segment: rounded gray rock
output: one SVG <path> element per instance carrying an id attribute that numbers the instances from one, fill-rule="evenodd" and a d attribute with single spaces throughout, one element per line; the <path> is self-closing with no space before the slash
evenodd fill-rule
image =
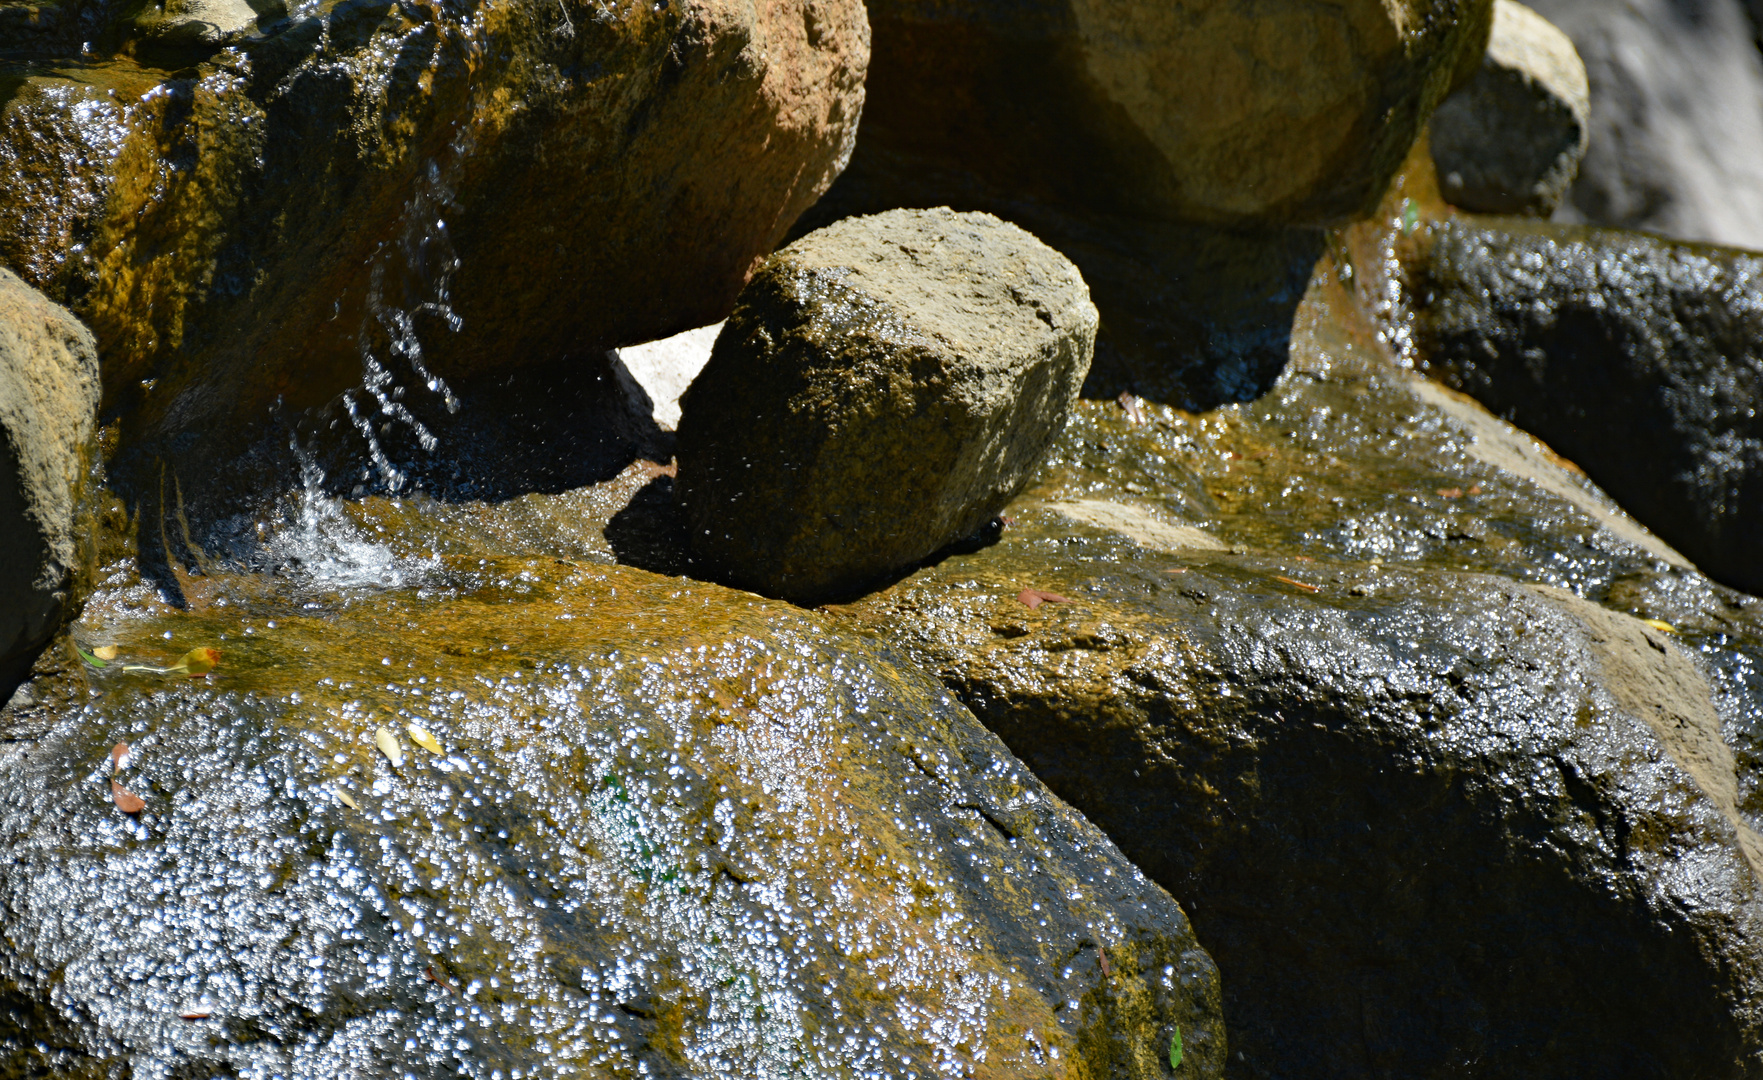
<path id="1" fill-rule="evenodd" d="M 1439 107 L 1431 120 L 1431 147 L 1443 196 L 1453 204 L 1476 212 L 1546 216 L 1562 205 L 1588 146 L 1590 104 L 1586 68 L 1568 37 L 1539 14 L 1512 0 L 1497 0 L 1488 51 L 1478 72 Z"/>
<path id="2" fill-rule="evenodd" d="M 762 593 L 807 603 L 857 589 L 977 531 L 1020 490 L 1061 428 L 1090 364 L 1099 319 L 1080 273 L 1066 258 L 1023 230 L 987 214 L 940 209 L 895 211 L 837 222 L 778 251 L 758 269 L 718 338 L 710 361 L 680 401 L 677 492 L 699 565 L 717 576 Z"/>
<path id="3" fill-rule="evenodd" d="M 94 423 L 98 399 L 98 364 L 93 335 L 71 315 L 5 268 L 0 268 L 0 687 L 8 691 L 34 651 L 52 636 L 69 604 L 81 538 L 75 525 L 80 486 L 96 455 Z"/>

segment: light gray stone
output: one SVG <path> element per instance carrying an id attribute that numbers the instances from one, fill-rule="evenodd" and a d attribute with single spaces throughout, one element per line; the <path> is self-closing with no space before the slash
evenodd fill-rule
<path id="1" fill-rule="evenodd" d="M 1513 0 L 1496 0 L 1492 31 L 1486 56 L 1476 74 L 1437 109 L 1431 124 L 1431 147 L 1443 196 L 1453 204 L 1477 212 L 1547 216 L 1561 206 L 1586 151 L 1591 109 L 1585 67 L 1567 36 L 1537 13 Z"/>
<path id="2" fill-rule="evenodd" d="M 0 268 L 0 682 L 10 683 L 35 650 L 53 634 L 69 604 L 82 540 L 77 531 L 77 505 L 84 478 L 96 459 L 95 416 L 99 396 L 98 363 L 92 334 L 72 316 L 4 268 Z"/>
<path id="3" fill-rule="evenodd" d="M 1078 270 L 1064 257 L 1023 230 L 986 214 L 937 210 L 899 210 L 842 221 L 810 234 L 771 257 L 749 283 L 716 343 L 710 360 L 683 398 L 678 450 L 678 493 L 699 563 L 714 574 L 754 590 L 806 603 L 859 588 L 978 530 L 1019 491 L 1063 425 L 1089 367 L 1099 318 Z"/>

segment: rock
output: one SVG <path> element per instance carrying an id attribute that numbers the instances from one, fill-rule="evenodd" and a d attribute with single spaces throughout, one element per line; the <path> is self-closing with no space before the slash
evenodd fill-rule
<path id="1" fill-rule="evenodd" d="M 718 0 L 604 11 L 579 0 L 483 0 L 459 8 L 350 1 L 295 15 L 237 40 L 178 78 L 123 60 L 10 68 L 0 109 L 0 257 L 90 323 L 105 357 L 106 409 L 122 417 L 114 476 L 131 498 L 153 499 L 161 462 L 180 479 L 195 526 L 227 512 L 224 496 L 299 474 L 287 447 L 289 426 L 308 444 L 350 437 L 360 464 L 433 453 L 432 434 L 449 422 L 450 384 L 652 339 L 723 318 L 754 265 L 834 177 L 848 157 L 862 103 L 869 30 L 858 0 L 793 0 L 756 7 Z"/>
<path id="2" fill-rule="evenodd" d="M 1745 1076 L 1763 1051 L 1756 792 L 1763 744 L 1763 603 L 1713 584 L 1546 447 L 1459 394 L 1404 369 L 1342 282 L 1352 281 L 1339 249 L 1322 262 L 1299 314 L 1288 372 L 1265 398 L 1198 416 L 1148 402 L 1082 402 L 996 544 L 927 567 L 839 612 L 934 673 L 1033 769 L 1178 898 L 1220 968 L 1235 1077 L 1449 1076 L 1471 1061 L 1478 1076 Z M 1654 1046 L 1625 1034 L 1658 1021 L 1679 1034 Z M 1024 589 L 1061 598 L 1028 607 Z"/>
<path id="3" fill-rule="evenodd" d="M 79 576 L 91 545 L 81 525 L 81 498 L 89 472 L 96 463 L 95 413 L 98 399 L 98 364 L 91 333 L 70 314 L 0 266 L 0 490 L 0 694 L 10 695 L 37 651 L 48 641 L 78 598 Z"/>
<path id="4" fill-rule="evenodd" d="M 1763 322 L 1763 256 L 1624 232 L 1547 224 L 1483 223 L 1457 219 L 1433 227 L 1426 247 L 1411 260 L 1407 295 L 1417 359 L 1444 379 L 1540 437 L 1578 464 L 1625 508 L 1718 580 L 1753 593 L 1763 591 L 1763 566 L 1756 541 L 1763 533 Z"/>
<path id="5" fill-rule="evenodd" d="M 979 529 L 1021 488 L 1060 428 L 1088 370 L 1098 321 L 1082 278 L 1065 258 L 1020 229 L 983 213 L 958 214 L 945 208 L 846 220 L 790 244 L 760 267 L 719 336 L 711 358 L 681 401 L 678 496 L 702 568 L 749 588 L 807 603 L 861 587 Z"/>
<path id="6" fill-rule="evenodd" d="M 219 642 L 222 664 L 206 682 L 67 663 L 33 683 L 36 700 L 0 716 L 10 741 L 0 746 L 0 833 L 9 856 L 0 874 L 8 931 L 0 947 L 9 1021 L 0 1034 L 8 1067 L 62 1076 L 264 1074 L 300 1078 L 401 1075 L 889 1076 L 1153 1076 L 1179 1029 L 1186 1075 L 1222 1078 L 1226 1047 L 1216 971 L 1178 907 L 1073 810 L 1056 799 L 933 681 L 825 616 L 713 586 L 603 564 L 501 554 L 523 542 L 514 503 L 478 506 L 502 546 L 470 549 L 439 505 L 371 499 L 350 509 L 406 523 L 389 537 L 423 564 L 406 586 L 335 597 L 335 578 L 215 573 L 208 602 L 180 612 L 140 596 L 120 570 L 72 629 L 76 641 L 116 645 L 123 661 L 153 663 L 198 642 Z M 112 800 L 112 746 L 130 744 L 116 782 L 146 803 L 132 818 Z M 375 744 L 380 727 L 404 761 L 397 767 Z"/>
<path id="7" fill-rule="evenodd" d="M 1474 77 L 1445 100 L 1431 117 L 1430 144 L 1444 197 L 1454 205 L 1477 212 L 1548 217 L 1563 203 L 1586 149 L 1590 110 L 1586 70 L 1567 36 L 1529 8 L 1510 0 L 1496 0 L 1493 29 L 1485 59 Z"/>
<path id="8" fill-rule="evenodd" d="M 722 323 L 690 330 L 661 340 L 615 350 L 620 362 L 650 399 L 654 420 L 663 430 L 672 431 L 677 427 L 680 417 L 679 398 L 708 361 Z"/>
<path id="9" fill-rule="evenodd" d="M 1589 146 L 1562 220 L 1651 230 L 1679 237 L 1763 250 L 1763 66 L 1741 0 L 1635 0 L 1615 5 L 1599 0 L 1533 0 L 1531 5 L 1570 37 L 1587 68 L 1592 109 Z"/>

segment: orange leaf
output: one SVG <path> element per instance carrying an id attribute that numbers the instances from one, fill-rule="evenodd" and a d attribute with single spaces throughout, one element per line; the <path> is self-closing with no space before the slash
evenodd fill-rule
<path id="1" fill-rule="evenodd" d="M 219 650 L 211 647 L 201 647 L 191 650 L 179 659 L 173 666 L 173 671 L 180 671 L 192 677 L 199 677 L 205 675 L 217 666 L 220 656 Z"/>
<path id="2" fill-rule="evenodd" d="M 1183 574 L 1189 571 L 1187 567 L 1177 567 L 1175 568 L 1167 568 L 1162 572 L 1169 574 Z"/>
<path id="3" fill-rule="evenodd" d="M 1456 487 L 1444 488 L 1437 489 L 1437 494 L 1443 498 L 1452 499 L 1460 498 L 1464 495 L 1463 489 Z"/>
<path id="4" fill-rule="evenodd" d="M 1033 610 L 1037 609 L 1042 603 L 1069 603 L 1068 599 L 1058 594 L 1036 589 L 1028 588 L 1021 591 L 1017 596 L 1017 600 Z"/>
<path id="5" fill-rule="evenodd" d="M 1302 582 L 1288 577 L 1276 575 L 1275 580 L 1288 584 L 1312 593 L 1319 591 L 1319 587 L 1314 585 Z"/>
<path id="6" fill-rule="evenodd" d="M 113 800 L 120 811 L 126 814 L 133 815 L 142 812 L 145 804 L 141 798 L 130 792 L 113 779 L 111 784 Z"/>
<path id="7" fill-rule="evenodd" d="M 119 772 L 127 765 L 131 752 L 131 747 L 125 742 L 119 742 L 113 747 L 110 756 L 113 773 Z"/>

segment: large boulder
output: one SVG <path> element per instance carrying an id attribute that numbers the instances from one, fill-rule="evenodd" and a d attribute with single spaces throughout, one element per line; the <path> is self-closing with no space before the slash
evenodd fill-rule
<path id="1" fill-rule="evenodd" d="M 859 0 L 784 0 L 755 6 L 719 0 L 606 8 L 576 0 L 492 0 L 445 6 L 350 0 L 295 12 L 248 34 L 221 35 L 226 48 L 174 75 L 126 60 L 19 66 L 0 82 L 0 257 L 90 323 L 103 353 L 106 407 L 120 414 L 118 482 L 155 491 L 162 460 L 193 504 L 242 483 L 239 450 L 267 432 L 282 449 L 291 425 L 309 442 L 332 427 L 358 440 L 361 460 L 434 444 L 429 435 L 455 402 L 448 385 L 475 376 L 507 381 L 517 368 L 663 336 L 722 318 L 753 267 L 835 177 L 850 152 L 862 103 L 869 29 Z"/>
<path id="2" fill-rule="evenodd" d="M 1453 391 L 1406 371 L 1342 285 L 1346 264 L 1324 259 L 1298 319 L 1288 373 L 1263 399 L 1198 416 L 1143 401 L 1081 402 L 1043 471 L 1007 512 L 1015 521 L 992 547 L 948 558 L 839 612 L 930 669 L 1060 795 L 1081 809 L 1182 903 L 1221 970 L 1234 1076 L 1312 1080 L 1373 1076 L 1750 1076 L 1763 1056 L 1763 904 L 1757 836 L 1763 738 L 1763 603 L 1713 584 L 1545 446 Z M 1635 1039 L 1657 1024 L 1673 1038 Z"/>
<path id="3" fill-rule="evenodd" d="M 1751 592 L 1763 592 L 1763 344 L 1763 257 L 1729 249 L 1675 242 L 1637 233 L 1550 224 L 1453 219 L 1436 224 L 1409 264 L 1403 308 L 1410 314 L 1416 358 L 1437 375 L 1538 436 L 1578 464 L 1631 513 L 1720 581 Z"/>
<path id="4" fill-rule="evenodd" d="M 1083 280 L 1071 263 L 1026 232 L 989 215 L 936 209 L 849 219 L 800 239 L 764 263 L 719 335 L 710 360 L 681 400 L 678 495 L 702 569 L 761 592 L 807 602 L 859 588 L 976 531 L 1020 490 L 1061 428 L 1088 370 L 1098 319 Z"/>
<path id="5" fill-rule="evenodd" d="M 1564 201 L 1586 149 L 1591 115 L 1586 71 L 1569 38 L 1535 12 L 1513 0 L 1496 0 L 1493 28 L 1485 58 L 1474 76 L 1440 105 L 1430 121 L 1430 146 L 1444 197 L 1453 204 L 1475 212 L 1548 216 Z"/>
<path id="6" fill-rule="evenodd" d="M 216 573 L 187 613 L 146 600 L 122 567 L 71 630 L 77 643 L 118 647 L 118 661 L 95 668 L 71 652 L 32 684 L 34 704 L 2 713 L 0 838 L 4 843 L 0 1071 L 57 1077 L 271 1075 L 308 1080 L 473 1076 L 938 1076 L 1159 1077 L 1179 1034 L 1183 1075 L 1222 1078 L 1226 1051 L 1217 972 L 1177 906 L 1091 825 L 1053 796 L 933 680 L 820 615 L 733 591 L 579 559 L 526 555 L 528 512 L 579 523 L 564 495 L 476 507 L 495 546 L 477 546 L 456 517 L 374 499 L 407 571 L 402 586 L 339 597 L 337 566 L 269 577 Z M 200 681 L 122 665 L 170 666 L 181 650 L 218 644 L 221 664 Z"/>
<path id="7" fill-rule="evenodd" d="M 1103 320 L 1087 396 L 1112 397 L 1124 390 L 1196 409 L 1253 398 L 1266 390 L 1284 363 L 1293 313 L 1325 240 L 1316 226 L 1360 215 L 1374 204 L 1434 105 L 1481 60 L 1492 16 L 1492 0 L 1352 0 L 1339 4 L 1279 0 L 1269 3 L 968 0 L 877 0 L 869 5 L 874 41 L 863 129 L 849 169 L 803 221 L 814 228 L 846 215 L 933 204 L 986 211 L 1022 225 L 1075 261 L 1092 290 Z"/>
<path id="8" fill-rule="evenodd" d="M 75 596 L 85 559 L 90 555 L 89 529 L 82 527 L 82 493 L 97 462 L 95 415 L 98 402 L 98 363 L 92 336 L 67 310 L 55 304 L 6 269 L 0 267 L 0 694 L 9 694 L 37 651 L 59 627 Z"/>
<path id="9" fill-rule="evenodd" d="M 1603 0 L 1531 0 L 1531 6 L 1570 36 L 1588 71 L 1591 103 L 1590 142 L 1562 220 L 1654 231 L 1681 238 L 1763 249 L 1763 62 L 1743 0 L 1628 0 L 1616 5 Z"/>

